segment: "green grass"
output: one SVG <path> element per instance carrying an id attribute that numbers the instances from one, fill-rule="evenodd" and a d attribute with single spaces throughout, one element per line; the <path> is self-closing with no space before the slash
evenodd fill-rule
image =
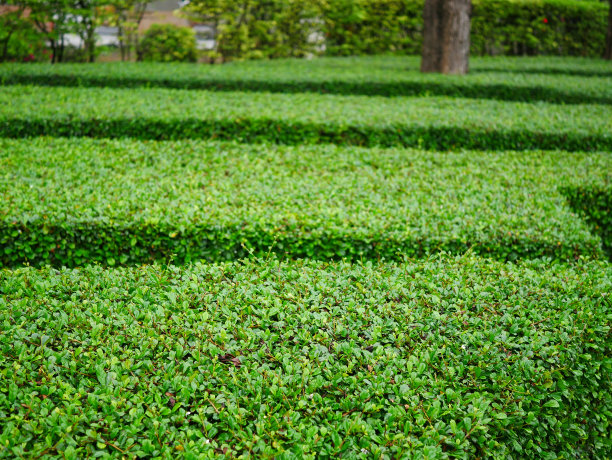
<path id="1" fill-rule="evenodd" d="M 4 420 L 0 442 L 5 456 L 129 456 L 173 458 L 180 454 L 277 457 L 341 455 L 352 457 L 546 457 L 550 454 L 606 459 L 610 453 L 610 335 L 612 276 L 609 264 L 558 265 L 547 261 L 521 264 L 502 264 L 471 257 L 435 259 L 401 265 L 255 262 L 241 264 L 197 265 L 187 268 L 149 266 L 127 269 L 34 270 L 0 271 L 0 344 L 4 358 L 0 367 L 0 414 Z"/>
<path id="2" fill-rule="evenodd" d="M 528 152 L 436 152 L 351 148 L 330 146 L 294 147 L 256 146 L 188 141 L 174 142 L 38 139 L 28 141 L 0 140 L 0 192 L 5 200 L 0 215 L 0 242 L 4 248 L 0 261 L 11 266 L 25 262 L 73 266 L 95 261 L 107 264 L 149 262 L 157 259 L 181 262 L 200 259 L 233 260 L 253 253 L 263 255 L 271 251 L 290 257 L 372 259 L 422 256 L 444 250 L 460 254 L 470 249 L 477 253 L 501 259 L 550 256 L 562 259 L 601 255 L 600 240 L 592 234 L 580 215 L 572 211 L 560 186 L 585 184 L 598 175 L 603 182 L 611 179 L 612 159 L 608 153 Z"/>

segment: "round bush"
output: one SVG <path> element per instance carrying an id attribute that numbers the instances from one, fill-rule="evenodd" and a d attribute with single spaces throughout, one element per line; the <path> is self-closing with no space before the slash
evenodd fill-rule
<path id="1" fill-rule="evenodd" d="M 173 62 L 197 62 L 197 51 L 195 35 L 192 29 L 169 24 L 153 24 L 147 31 L 139 47 L 138 55 L 138 59 L 142 61 Z"/>

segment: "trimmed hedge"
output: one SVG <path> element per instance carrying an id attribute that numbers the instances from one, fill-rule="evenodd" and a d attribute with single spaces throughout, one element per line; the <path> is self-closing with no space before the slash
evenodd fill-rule
<path id="1" fill-rule="evenodd" d="M 486 101 L 451 98 L 381 98 L 357 96 L 293 95 L 258 93 L 214 93 L 153 89 L 128 91 L 92 88 L 42 88 L 12 85 L 0 93 L 0 102 L 4 107 L 0 117 L 0 136 L 18 138 L 43 135 L 120 138 L 125 137 L 156 140 L 192 138 L 267 142 L 282 144 L 328 143 L 370 146 L 408 146 L 441 150 L 466 148 L 489 150 L 525 149 L 612 150 L 612 106 L 592 105 L 577 105 L 567 106 Z"/>
<path id="2" fill-rule="evenodd" d="M 108 63 L 84 66 L 72 65 L 7 65 L 0 67 L 0 83 L 6 85 L 67 86 L 128 88 L 153 87 L 184 89 L 201 89 L 213 91 L 243 91 L 289 93 L 312 92 L 326 94 L 380 96 L 443 96 L 530 102 L 540 101 L 567 104 L 612 104 L 612 65 L 607 61 L 565 58 L 518 59 L 514 58 L 476 58 L 471 60 L 471 74 L 458 79 L 436 74 L 423 74 L 419 72 L 419 58 L 386 56 L 382 57 L 342 58 L 323 58 L 313 61 L 294 60 L 241 62 L 220 66 L 183 65 Z"/>
<path id="3" fill-rule="evenodd" d="M 595 181 L 590 183 L 577 186 L 567 186 L 562 188 L 562 192 L 566 195 L 571 206 L 585 218 L 595 233 L 600 235 L 603 247 L 612 262 L 612 171 L 608 170 L 607 181 Z"/>
<path id="4" fill-rule="evenodd" d="M 291 263 L 245 261 L 241 264 L 200 265 L 184 268 L 151 266 L 113 270 L 92 266 L 77 270 L 0 270 L 0 345 L 4 359 L 0 363 L 0 413 L 4 421 L 0 441 L 6 455 L 17 457 L 57 456 L 70 459 L 94 456 L 186 458 L 215 456 L 298 457 L 332 456 L 357 457 L 497 458 L 610 457 L 611 374 L 612 271 L 609 264 L 559 265 L 546 260 L 517 265 L 497 263 L 467 256 L 395 265 L 299 262 Z"/>
<path id="5" fill-rule="evenodd" d="M 31 139 L 30 141 L 0 141 L 0 192 L 4 203 L 0 213 L 0 263 L 11 267 L 23 263 L 75 266 L 95 262 L 111 265 L 168 260 L 179 262 L 201 259 L 221 261 L 274 252 L 282 256 L 324 259 L 401 259 L 445 251 L 456 253 L 473 252 L 501 259 L 548 256 L 567 261 L 582 257 L 603 257 L 600 239 L 591 233 L 580 216 L 571 211 L 558 187 L 570 179 L 587 181 L 597 170 L 601 176 L 612 169 L 610 154 L 434 152 L 326 147 L 280 147 L 191 142 L 158 143 L 126 141 Z"/>

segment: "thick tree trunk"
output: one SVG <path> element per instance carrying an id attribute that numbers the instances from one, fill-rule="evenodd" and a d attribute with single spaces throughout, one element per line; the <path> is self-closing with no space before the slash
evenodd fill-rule
<path id="1" fill-rule="evenodd" d="M 421 72 L 435 72 L 449 74 L 464 74 L 468 72 L 470 37 L 471 0 L 426 0 L 424 8 L 424 38 L 421 68 Z"/>
<path id="2" fill-rule="evenodd" d="M 606 46 L 604 54 L 604 59 L 612 60 L 612 0 L 609 0 L 610 10 L 608 20 L 608 26 L 606 42 Z"/>

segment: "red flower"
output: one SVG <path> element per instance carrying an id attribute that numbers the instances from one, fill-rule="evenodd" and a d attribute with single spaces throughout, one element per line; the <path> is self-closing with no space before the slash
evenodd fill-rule
<path id="1" fill-rule="evenodd" d="M 547 18 L 543 18 L 543 23 L 546 24 L 548 23 L 548 19 Z"/>

